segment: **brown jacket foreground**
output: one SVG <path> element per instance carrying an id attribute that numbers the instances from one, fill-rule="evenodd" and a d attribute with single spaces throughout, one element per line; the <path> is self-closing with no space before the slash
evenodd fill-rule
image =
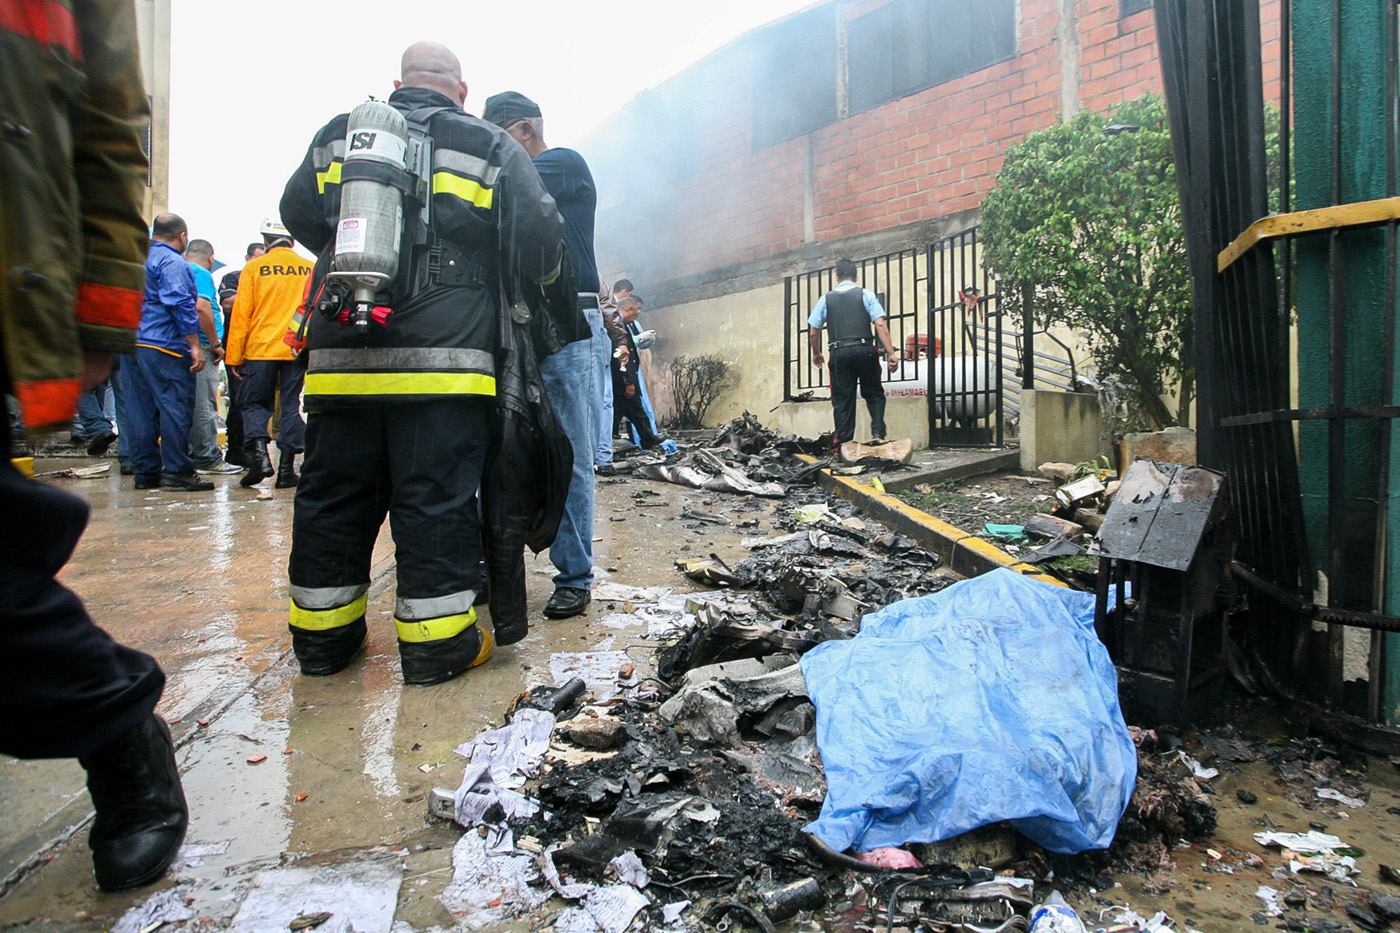
<path id="1" fill-rule="evenodd" d="M 139 66 L 134 5 L 130 0 L 0 0 L 0 277 L 0 315 L 6 366 L 27 427 L 35 427 L 71 419 L 81 390 L 84 350 L 130 354 L 141 310 L 147 240 L 140 204 L 148 166 L 138 136 L 150 118 Z"/>

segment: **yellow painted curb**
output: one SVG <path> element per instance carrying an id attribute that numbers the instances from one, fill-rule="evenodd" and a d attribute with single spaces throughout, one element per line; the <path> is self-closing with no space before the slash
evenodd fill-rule
<path id="1" fill-rule="evenodd" d="M 1020 561 L 991 543 L 913 507 L 894 496 L 858 482 L 854 478 L 837 475 L 825 468 L 818 475 L 822 486 L 859 506 L 904 534 L 939 554 L 945 567 L 965 576 L 974 576 L 999 567 L 1004 567 L 1041 581 L 1066 586 L 1063 581 L 1033 565 Z M 808 463 L 817 463 L 816 458 L 799 454 L 799 458 Z"/>
<path id="2" fill-rule="evenodd" d="M 13 466 L 26 476 L 30 478 L 34 478 L 34 459 L 31 457 L 10 458 Z"/>

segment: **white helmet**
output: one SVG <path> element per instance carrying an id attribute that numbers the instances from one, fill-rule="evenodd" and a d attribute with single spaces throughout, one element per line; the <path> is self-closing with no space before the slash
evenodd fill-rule
<path id="1" fill-rule="evenodd" d="M 270 218 L 265 218 L 260 227 L 260 234 L 276 238 L 291 238 L 291 234 L 287 229 L 278 219 Z"/>

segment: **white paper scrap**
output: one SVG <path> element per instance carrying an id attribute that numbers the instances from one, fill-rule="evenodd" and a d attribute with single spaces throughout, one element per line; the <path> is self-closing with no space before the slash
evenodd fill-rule
<path id="1" fill-rule="evenodd" d="M 112 933 L 136 933 L 154 924 L 171 923 L 191 919 L 194 915 L 193 911 L 185 905 L 183 898 L 187 893 L 186 889 L 178 887 L 159 892 L 147 898 L 140 904 L 127 910 L 112 928 Z"/>
<path id="2" fill-rule="evenodd" d="M 1301 834 L 1296 833 L 1264 832 L 1254 834 L 1255 841 L 1262 846 L 1286 848 L 1302 854 L 1330 853 L 1339 848 L 1348 847 L 1340 838 L 1332 835 L 1310 830 L 1309 832 Z"/>
<path id="3" fill-rule="evenodd" d="M 1363 808 L 1367 805 L 1364 800 L 1357 798 L 1348 796 L 1333 788 L 1321 788 L 1316 791 L 1317 798 L 1322 799 L 1335 801 L 1351 808 Z"/>

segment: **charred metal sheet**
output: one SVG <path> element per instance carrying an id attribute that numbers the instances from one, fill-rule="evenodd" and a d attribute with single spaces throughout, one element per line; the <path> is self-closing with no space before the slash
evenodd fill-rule
<path id="1" fill-rule="evenodd" d="M 1188 569 L 1206 532 L 1217 518 L 1217 506 L 1225 474 L 1199 466 L 1186 466 L 1137 458 L 1130 466 L 1106 515 L 1098 535 L 1098 555 L 1112 559 L 1132 561 L 1166 569 L 1184 571 Z"/>

